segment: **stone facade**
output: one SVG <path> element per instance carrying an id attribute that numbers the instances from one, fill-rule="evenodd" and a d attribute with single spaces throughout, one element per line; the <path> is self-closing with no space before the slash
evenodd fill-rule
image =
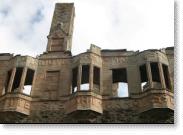
<path id="1" fill-rule="evenodd" d="M 14 56 L 8 53 L 0 54 L 0 123 L 174 123 L 174 87 L 173 83 L 174 79 L 174 48 L 170 47 L 158 50 L 146 50 L 141 52 L 137 51 L 117 50 L 103 50 L 95 45 L 91 45 L 90 49 L 85 52 L 73 57 L 71 51 L 72 43 L 72 39 L 75 11 L 73 3 L 58 3 L 56 5 L 50 31 L 48 38 L 47 51 L 35 58 L 28 56 Z M 119 90 L 124 90 L 125 88 L 119 86 L 119 83 L 126 84 L 128 91 L 128 95 L 121 98 Z M 26 86 L 32 86 L 30 95 L 24 92 Z"/>

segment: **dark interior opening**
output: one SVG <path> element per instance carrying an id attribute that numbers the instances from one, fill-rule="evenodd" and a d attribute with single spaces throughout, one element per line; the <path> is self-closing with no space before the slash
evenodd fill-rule
<path id="1" fill-rule="evenodd" d="M 152 76 L 152 81 L 156 82 L 160 82 L 160 76 L 159 72 L 158 63 L 157 62 L 154 62 L 150 63 L 150 64 Z"/>
<path id="2" fill-rule="evenodd" d="M 127 83 L 127 73 L 126 68 L 122 68 L 118 69 L 112 69 L 113 83 L 119 82 L 123 82 Z"/>
<path id="3" fill-rule="evenodd" d="M 30 95 L 31 90 L 34 76 L 35 71 L 31 69 L 28 69 L 27 72 L 25 80 L 23 93 Z"/>
<path id="4" fill-rule="evenodd" d="M 100 85 L 100 68 L 99 68 L 95 66 L 94 67 L 93 71 L 94 70 L 93 74 L 94 72 L 93 79 L 93 83 L 99 85 Z"/>
<path id="5" fill-rule="evenodd" d="M 82 71 L 81 84 L 81 90 L 89 90 L 89 65 L 83 65 L 82 67 Z"/>
<path id="6" fill-rule="evenodd" d="M 32 85 L 34 74 L 35 71 L 31 69 L 28 69 L 27 72 L 25 82 L 24 86 L 25 85 Z"/>
<path id="7" fill-rule="evenodd" d="M 9 70 L 7 74 L 7 76 L 5 84 L 5 89 L 4 94 L 6 94 L 8 90 L 8 87 L 10 80 L 12 72 L 12 70 Z"/>
<path id="8" fill-rule="evenodd" d="M 170 80 L 170 78 L 168 70 L 168 66 L 163 64 L 162 64 L 164 76 L 166 87 L 166 88 L 171 89 Z"/>
<path id="9" fill-rule="evenodd" d="M 81 81 L 82 79 L 81 84 L 89 83 L 89 65 L 83 65 L 82 68 L 82 78 Z"/>
<path id="10" fill-rule="evenodd" d="M 12 92 L 16 92 L 14 91 L 19 87 L 22 75 L 23 72 L 23 68 L 22 67 L 18 67 L 17 66 L 15 75 L 12 88 Z"/>
<path id="11" fill-rule="evenodd" d="M 139 67 L 141 80 L 141 89 L 144 90 L 148 87 L 148 80 L 147 73 L 146 64 L 144 64 Z"/>
<path id="12" fill-rule="evenodd" d="M 77 67 L 73 69 L 72 70 L 72 93 L 76 92 L 77 90 L 77 81 L 78 71 L 78 67 Z"/>
<path id="13" fill-rule="evenodd" d="M 128 87 L 127 76 L 127 72 L 126 68 L 120 68 L 118 69 L 112 69 L 112 79 L 113 85 L 116 85 L 114 86 L 119 85 L 115 88 L 117 88 L 117 91 L 116 89 L 118 97 L 128 97 Z"/>

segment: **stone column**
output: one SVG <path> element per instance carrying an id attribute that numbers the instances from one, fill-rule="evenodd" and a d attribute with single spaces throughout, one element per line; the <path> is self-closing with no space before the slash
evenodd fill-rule
<path id="1" fill-rule="evenodd" d="M 100 84 L 99 86 L 100 94 L 104 93 L 103 92 L 103 74 L 102 65 L 100 68 Z"/>
<path id="2" fill-rule="evenodd" d="M 147 74 L 149 85 L 150 89 L 151 88 L 153 87 L 152 80 L 152 75 L 151 71 L 150 62 L 147 62 L 146 64 Z"/>
<path id="3" fill-rule="evenodd" d="M 23 71 L 20 83 L 18 92 L 22 93 L 23 91 L 25 81 L 27 72 L 27 67 L 25 67 L 24 66 Z"/>
<path id="4" fill-rule="evenodd" d="M 15 75 L 16 73 L 16 67 L 14 67 L 11 74 L 10 80 L 8 85 L 8 89 L 7 92 L 10 93 L 12 89 L 13 84 Z"/>
<path id="5" fill-rule="evenodd" d="M 80 88 L 81 84 L 82 70 L 82 65 L 80 64 L 79 63 L 78 70 L 77 83 L 77 91 L 78 91 L 82 90 Z"/>
<path id="6" fill-rule="evenodd" d="M 170 76 L 171 72 L 170 71 L 169 65 L 167 68 L 168 68 L 168 80 L 170 84 L 170 88 L 173 92 L 174 90 L 174 89 L 173 86 L 174 88 L 173 83 L 174 83 L 171 77 Z"/>
<path id="7" fill-rule="evenodd" d="M 35 86 L 36 78 L 37 74 L 36 76 L 37 72 L 34 68 L 34 74 L 33 78 L 31 91 L 30 95 L 32 95 L 32 93 L 34 89 L 34 87 L 37 87 Z"/>
<path id="8" fill-rule="evenodd" d="M 93 89 L 93 68 L 94 70 L 93 64 L 90 64 L 90 68 L 89 77 L 89 90 L 92 91 Z"/>
<path id="9" fill-rule="evenodd" d="M 158 63 L 158 66 L 159 70 L 160 80 L 162 88 L 165 89 L 166 87 L 164 76 L 163 69 L 162 70 L 162 65 L 159 61 Z"/>

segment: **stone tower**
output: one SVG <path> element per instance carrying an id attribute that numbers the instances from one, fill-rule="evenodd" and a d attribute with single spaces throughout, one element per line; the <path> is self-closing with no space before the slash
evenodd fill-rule
<path id="1" fill-rule="evenodd" d="M 63 52 L 67 52 L 67 51 L 71 52 L 72 42 L 73 28 L 75 12 L 74 5 L 73 3 L 70 4 L 66 3 L 62 3 L 64 4 L 57 3 L 55 7 L 55 9 L 53 17 L 51 26 L 49 36 L 48 34 L 48 39 L 47 52 L 59 52 L 57 51 Z"/>

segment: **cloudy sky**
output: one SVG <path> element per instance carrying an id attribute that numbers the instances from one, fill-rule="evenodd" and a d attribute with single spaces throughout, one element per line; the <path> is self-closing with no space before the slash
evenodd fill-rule
<path id="1" fill-rule="evenodd" d="M 169 46 L 173 46 L 173 36 L 174 32 L 173 25 L 174 25 L 173 18 L 174 13 L 173 0 L 25 0 L 0 0 L 0 53 L 10 52 L 11 53 L 35 56 L 46 50 L 47 38 L 49 31 L 55 3 L 58 2 L 75 2 L 76 14 L 74 26 L 73 44 L 72 51 L 74 55 L 85 51 L 89 48 L 91 43 L 92 43 L 104 49 L 123 49 L 125 48 L 129 50 L 142 50 L 150 48 L 161 48 Z"/>

